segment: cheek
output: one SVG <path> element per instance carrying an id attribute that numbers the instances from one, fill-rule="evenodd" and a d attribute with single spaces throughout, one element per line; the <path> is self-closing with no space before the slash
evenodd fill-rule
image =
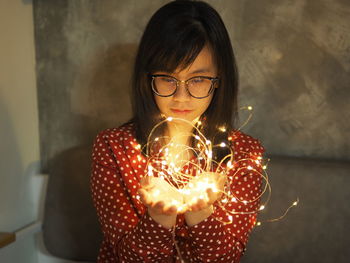
<path id="1" fill-rule="evenodd" d="M 154 96 L 155 102 L 158 108 L 161 113 L 166 113 L 164 112 L 166 108 L 167 102 L 166 98 L 161 98 L 158 96 Z"/>
<path id="2" fill-rule="evenodd" d="M 212 100 L 212 96 L 209 98 L 205 100 L 207 101 L 203 101 L 203 103 L 201 109 L 203 112 L 204 113 L 206 111 L 210 104 Z"/>

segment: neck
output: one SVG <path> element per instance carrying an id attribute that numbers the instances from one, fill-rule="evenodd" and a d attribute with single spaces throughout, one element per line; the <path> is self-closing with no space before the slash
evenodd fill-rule
<path id="1" fill-rule="evenodd" d="M 186 123 L 180 123 L 182 124 L 174 123 L 168 123 L 167 129 L 166 131 L 166 135 L 170 137 L 168 142 L 172 142 L 175 144 L 180 144 L 189 146 L 190 142 L 191 135 L 193 131 L 193 127 L 190 125 Z"/>

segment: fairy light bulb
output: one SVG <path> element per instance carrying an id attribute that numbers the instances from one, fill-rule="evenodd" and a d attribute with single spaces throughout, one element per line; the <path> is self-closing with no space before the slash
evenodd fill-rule
<path id="1" fill-rule="evenodd" d="M 226 132 L 226 127 L 225 126 L 221 126 L 220 128 L 219 126 L 219 130 L 222 132 Z"/>
<path id="2" fill-rule="evenodd" d="M 152 165 L 148 165 L 148 176 L 153 176 L 153 169 Z"/>

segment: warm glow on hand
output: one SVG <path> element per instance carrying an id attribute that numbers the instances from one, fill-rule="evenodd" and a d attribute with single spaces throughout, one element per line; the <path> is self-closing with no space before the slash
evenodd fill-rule
<path id="1" fill-rule="evenodd" d="M 185 188 L 181 189 L 184 197 L 184 201 L 187 207 L 187 210 L 192 211 L 197 211 L 206 208 L 211 205 L 220 198 L 223 192 L 226 180 L 226 176 L 218 173 L 205 172 L 205 173 L 193 178 L 187 185 Z"/>
<path id="2" fill-rule="evenodd" d="M 147 176 L 141 179 L 141 187 L 142 187 L 139 191 L 140 196 L 143 203 L 151 209 L 157 214 L 169 214 L 167 215 L 175 214 L 179 212 L 183 206 L 183 197 L 181 193 L 175 188 L 168 184 L 164 179 L 156 177 L 151 176 Z"/>
<path id="3" fill-rule="evenodd" d="M 142 188 L 139 191 L 142 202 L 151 209 L 155 209 L 160 214 L 168 214 L 183 213 L 187 211 L 197 211 L 208 207 L 221 197 L 226 180 L 226 176 L 216 173 L 203 173 L 202 175 L 195 177 L 182 189 L 176 189 L 161 178 L 150 176 L 144 177 L 141 181 Z"/>

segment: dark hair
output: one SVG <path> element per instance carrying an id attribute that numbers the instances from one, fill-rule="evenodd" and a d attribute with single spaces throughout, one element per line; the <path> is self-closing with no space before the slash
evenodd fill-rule
<path id="1" fill-rule="evenodd" d="M 233 129 L 237 114 L 238 73 L 229 36 L 221 17 L 213 7 L 203 1 L 173 1 L 163 6 L 152 16 L 145 29 L 140 43 L 135 62 L 132 83 L 133 122 L 136 126 L 136 138 L 140 144 L 144 145 L 151 130 L 162 118 L 159 110 L 155 102 L 150 83 L 149 73 L 160 71 L 172 72 L 179 67 L 185 68 L 192 63 L 206 44 L 211 48 L 220 78 L 219 86 L 215 91 L 211 102 L 208 108 L 201 117 L 202 131 L 206 137 L 214 142 L 224 141 L 227 137 L 227 132 L 219 132 L 218 127 L 225 126 L 227 131 Z"/>

